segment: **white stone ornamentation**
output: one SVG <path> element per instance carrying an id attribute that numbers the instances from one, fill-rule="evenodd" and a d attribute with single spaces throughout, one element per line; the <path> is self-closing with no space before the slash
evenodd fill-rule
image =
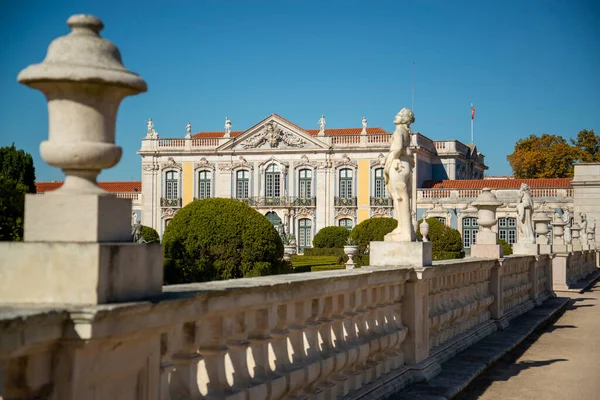
<path id="1" fill-rule="evenodd" d="M 388 241 L 415 242 L 415 233 L 411 215 L 411 203 L 412 191 L 411 187 L 413 163 L 414 163 L 412 152 L 409 147 L 410 141 L 410 126 L 415 120 L 413 112 L 407 108 L 403 108 L 396 116 L 394 120 L 396 128 L 392 136 L 392 140 L 389 153 L 385 161 L 384 172 L 386 186 L 394 205 L 394 217 L 398 220 L 398 224 L 397 228 L 387 235 L 384 240 Z"/>
<path id="2" fill-rule="evenodd" d="M 242 142 L 241 145 L 244 149 L 257 148 L 265 143 L 269 144 L 270 148 L 278 148 L 281 141 L 290 147 L 303 147 L 306 143 L 306 141 L 299 137 L 291 133 L 280 128 L 275 122 L 271 121 L 266 123 L 264 129 L 258 134 Z"/>
<path id="3" fill-rule="evenodd" d="M 238 161 L 235 161 L 231 163 L 220 163 L 217 168 L 221 171 L 230 171 L 239 168 L 246 168 L 251 170 L 253 169 L 253 165 L 246 160 L 243 156 L 239 156 L 239 157 Z"/>
<path id="4" fill-rule="evenodd" d="M 191 139 L 192 135 L 192 131 L 191 124 L 189 121 L 186 126 L 186 133 L 185 138 L 187 139 Z"/>
<path id="5" fill-rule="evenodd" d="M 353 162 L 347 154 L 343 154 L 341 160 L 336 160 L 335 162 L 335 166 L 336 168 L 345 167 L 351 167 L 356 168 L 358 167 L 358 163 L 354 161 Z"/>
<path id="6" fill-rule="evenodd" d="M 213 170 L 215 169 L 213 165 L 210 164 L 206 157 L 202 157 L 198 162 L 194 163 L 194 169 L 209 169 Z"/>
<path id="7" fill-rule="evenodd" d="M 531 244 L 535 244 L 535 236 L 532 216 L 534 209 L 534 203 L 530 191 L 529 185 L 522 183 L 519 192 L 519 202 L 517 205 L 517 224 L 519 235 L 518 243 Z"/>
<path id="8" fill-rule="evenodd" d="M 227 116 L 225 119 L 225 124 L 224 129 L 225 127 L 225 132 L 224 137 L 230 137 L 231 129 L 232 124 L 230 119 Z"/>
<path id="9" fill-rule="evenodd" d="M 173 157 L 168 157 L 167 162 L 162 164 L 161 165 L 161 170 L 170 169 L 176 169 L 181 171 L 182 169 L 182 167 L 175 161 Z"/>
<path id="10" fill-rule="evenodd" d="M 381 153 L 377 156 L 377 158 L 376 160 L 372 160 L 370 164 L 371 167 L 375 167 L 379 166 L 383 167 L 385 164 L 386 156 Z"/>
<path id="11" fill-rule="evenodd" d="M 367 126 L 368 126 L 366 117 L 363 117 L 361 123 L 362 121 L 362 130 L 361 134 L 366 134 L 367 132 Z"/>
<path id="12" fill-rule="evenodd" d="M 318 122 L 319 127 L 319 131 L 318 136 L 324 136 L 325 134 L 326 120 L 324 115 L 322 115 Z"/>

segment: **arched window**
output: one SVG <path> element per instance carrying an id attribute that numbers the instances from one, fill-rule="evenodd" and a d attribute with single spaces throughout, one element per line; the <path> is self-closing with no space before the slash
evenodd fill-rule
<path id="1" fill-rule="evenodd" d="M 312 243 L 312 221 L 309 219 L 300 219 L 298 226 L 298 238 L 299 252 L 303 252 L 304 248 L 310 247 Z"/>
<path id="2" fill-rule="evenodd" d="M 353 170 L 346 168 L 339 171 L 339 197 L 345 199 L 353 197 Z"/>
<path id="3" fill-rule="evenodd" d="M 265 177 L 265 197 L 270 198 L 276 197 L 280 197 L 281 187 L 281 183 L 280 170 L 279 165 L 275 164 L 271 164 L 266 170 Z"/>
<path id="4" fill-rule="evenodd" d="M 507 242 L 512 246 L 516 241 L 516 218 L 498 218 L 498 227 L 499 239 L 505 240 Z"/>
<path id="5" fill-rule="evenodd" d="M 466 217 L 462 219 L 463 233 L 463 248 L 470 248 L 472 244 L 476 244 L 476 234 L 479 230 L 477 218 L 471 217 Z"/>
<path id="6" fill-rule="evenodd" d="M 303 169 L 299 171 L 299 191 L 298 193 L 300 198 L 305 199 L 312 197 L 312 170 L 308 169 Z"/>
<path id="7" fill-rule="evenodd" d="M 236 174 L 236 199 L 245 199 L 249 198 L 249 179 L 250 175 L 249 171 L 245 170 L 239 170 Z"/>
<path id="8" fill-rule="evenodd" d="M 198 199 L 203 199 L 211 197 L 211 171 L 198 171 Z"/>
<path id="9" fill-rule="evenodd" d="M 347 229 L 350 230 L 353 228 L 353 222 L 351 219 L 345 218 L 339 220 L 339 226 Z"/>
<path id="10" fill-rule="evenodd" d="M 166 174 L 165 199 L 174 200 L 179 198 L 178 185 L 179 177 L 179 173 L 176 171 L 167 171 Z"/>
<path id="11" fill-rule="evenodd" d="M 387 197 L 387 191 L 385 185 L 384 172 L 383 168 L 379 168 L 375 170 L 375 180 L 374 195 L 376 198 L 380 198 Z"/>

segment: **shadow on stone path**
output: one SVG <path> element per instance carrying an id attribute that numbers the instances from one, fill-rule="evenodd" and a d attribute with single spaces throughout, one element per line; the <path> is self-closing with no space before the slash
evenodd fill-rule
<path id="1" fill-rule="evenodd" d="M 591 290 L 583 293 L 560 293 L 559 296 L 569 296 L 571 300 L 563 314 L 552 324 L 535 332 L 476 379 L 454 398 L 461 400 L 481 399 L 485 400 L 536 399 L 600 399 L 600 283 L 596 282 Z"/>

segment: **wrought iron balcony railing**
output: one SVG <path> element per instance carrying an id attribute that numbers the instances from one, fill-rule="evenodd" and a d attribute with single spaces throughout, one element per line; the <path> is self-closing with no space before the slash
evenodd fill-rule
<path id="1" fill-rule="evenodd" d="M 181 207 L 182 205 L 182 199 L 180 198 L 175 199 L 161 198 L 160 205 L 161 203 L 161 207 Z"/>
<path id="2" fill-rule="evenodd" d="M 254 196 L 256 197 L 243 198 L 238 200 L 243 202 L 253 207 L 316 207 L 316 197 L 310 197 L 306 198 L 286 196 L 284 197 L 270 197 Z"/>
<path id="3" fill-rule="evenodd" d="M 370 205 L 372 206 L 387 207 L 392 207 L 393 205 L 393 201 L 391 198 L 387 197 L 370 197 Z"/>
<path id="4" fill-rule="evenodd" d="M 340 197 L 334 197 L 334 206 L 337 207 L 356 207 L 357 205 L 357 197 L 348 197 L 344 198 Z"/>

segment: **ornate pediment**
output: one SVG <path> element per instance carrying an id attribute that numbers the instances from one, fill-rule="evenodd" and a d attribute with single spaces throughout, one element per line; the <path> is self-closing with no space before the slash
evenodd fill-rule
<path id="1" fill-rule="evenodd" d="M 376 160 L 372 160 L 370 164 L 371 167 L 375 167 L 379 166 L 383 167 L 385 165 L 385 161 L 386 157 L 384 154 L 380 153 L 377 158 Z"/>
<path id="2" fill-rule="evenodd" d="M 194 163 L 194 169 L 209 169 L 213 170 L 215 169 L 213 165 L 204 157 L 202 157 L 199 162 Z"/>
<path id="3" fill-rule="evenodd" d="M 230 163 L 219 163 L 218 167 L 220 171 L 230 171 L 239 168 L 247 168 L 251 170 L 253 169 L 253 165 L 248 162 L 244 157 L 240 156 L 238 160 Z"/>
<path id="4" fill-rule="evenodd" d="M 357 168 L 358 166 L 357 162 L 351 160 L 350 158 L 347 154 L 343 154 L 341 159 L 335 161 L 335 166 L 336 168 L 343 167 L 350 167 Z"/>
<path id="5" fill-rule="evenodd" d="M 327 149 L 328 145 L 313 137 L 302 129 L 277 115 L 273 114 L 241 134 L 231 141 L 218 148 L 218 150 L 262 150 L 285 149 Z"/>
<path id="6" fill-rule="evenodd" d="M 177 169 L 181 171 L 182 169 L 182 167 L 177 163 L 175 161 L 173 157 L 168 157 L 167 162 L 162 164 L 161 165 L 161 170 L 168 169 Z"/>
<path id="7" fill-rule="evenodd" d="M 308 157 L 306 155 L 302 155 L 301 160 L 297 162 L 294 163 L 294 168 L 298 168 L 307 167 L 315 169 L 323 169 L 330 168 L 331 166 L 331 162 L 327 161 L 322 162 L 314 161 L 310 161 Z"/>
<path id="8" fill-rule="evenodd" d="M 274 157 L 272 157 L 268 159 L 268 160 L 260 162 L 258 165 L 259 169 L 262 173 L 263 168 L 267 165 L 271 163 L 275 163 L 279 165 L 280 165 L 281 171 L 284 175 L 287 173 L 287 170 L 289 166 L 289 163 L 281 160 Z"/>

